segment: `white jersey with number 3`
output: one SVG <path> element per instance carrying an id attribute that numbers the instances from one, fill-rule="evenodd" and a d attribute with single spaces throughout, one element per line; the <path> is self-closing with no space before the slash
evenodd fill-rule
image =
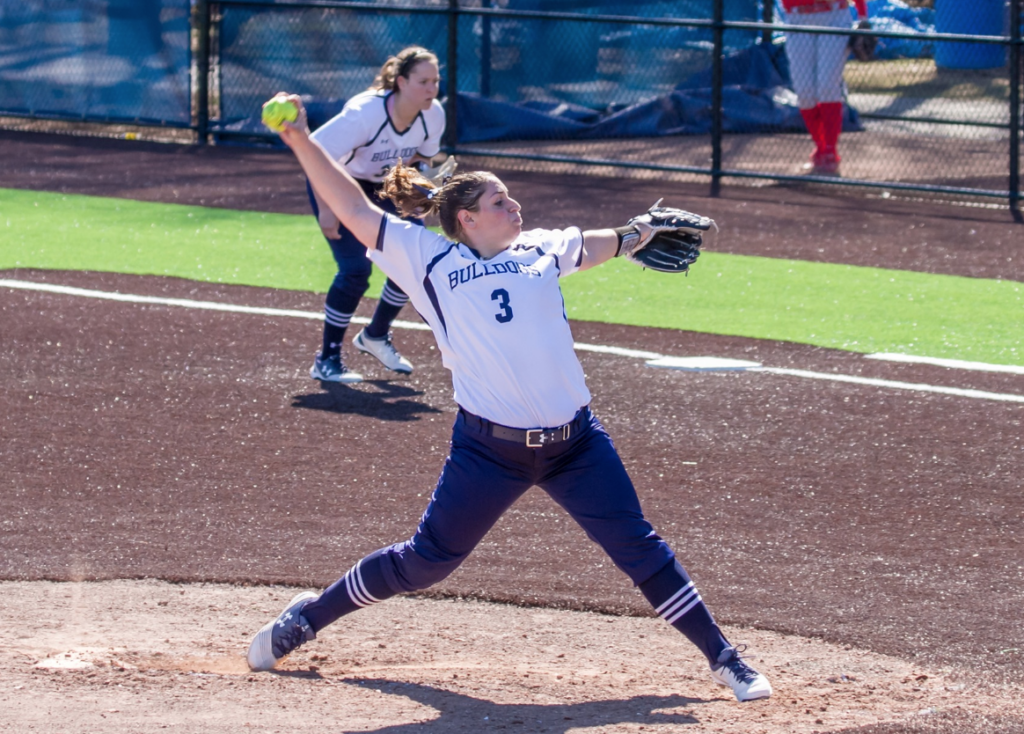
<path id="1" fill-rule="evenodd" d="M 382 181 L 387 171 L 401 159 L 407 163 L 417 153 L 428 159 L 438 154 L 445 129 L 445 115 L 442 105 L 435 99 L 428 110 L 419 113 L 408 128 L 402 131 L 397 130 L 387 110 L 387 99 L 393 93 L 380 90 L 369 90 L 351 98 L 340 113 L 322 125 L 311 135 L 327 152 L 332 159 L 341 163 L 348 173 L 356 179 L 375 182 Z"/>
<path id="2" fill-rule="evenodd" d="M 456 402 L 466 410 L 502 425 L 519 428 L 554 427 L 568 422 L 591 398 L 575 351 L 558 278 L 578 271 L 583 251 L 583 234 L 577 227 L 563 230 L 535 230 L 522 233 L 509 248 L 490 259 L 483 259 L 464 244 L 455 243 L 421 226 L 385 214 L 375 248 L 368 251 L 371 259 L 410 296 L 414 306 L 433 330 L 445 365 L 452 373 Z"/>

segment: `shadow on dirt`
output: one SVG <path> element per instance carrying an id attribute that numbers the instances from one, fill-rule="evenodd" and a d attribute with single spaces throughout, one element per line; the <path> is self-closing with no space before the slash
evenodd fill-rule
<path id="1" fill-rule="evenodd" d="M 321 382 L 323 392 L 293 396 L 292 407 L 346 414 L 360 415 L 386 421 L 396 421 L 405 422 L 417 420 L 424 414 L 439 414 L 443 412 L 425 402 L 413 398 L 423 396 L 423 391 L 385 380 L 359 382 L 360 390 L 344 384 Z M 366 386 L 372 386 L 376 390 L 367 390 Z"/>
<path id="2" fill-rule="evenodd" d="M 701 700 L 680 695 L 664 696 L 639 696 L 625 699 L 559 704 L 501 704 L 425 685 L 380 679 L 344 681 L 350 684 L 370 688 L 383 694 L 403 696 L 437 711 L 437 717 L 430 721 L 388 726 L 365 734 L 403 734 L 414 731 L 473 732 L 517 726 L 516 731 L 542 731 L 560 734 L 573 730 L 592 726 L 627 723 L 650 725 L 673 725 L 698 724 L 699 720 L 691 714 L 664 710 L 705 703 Z"/>

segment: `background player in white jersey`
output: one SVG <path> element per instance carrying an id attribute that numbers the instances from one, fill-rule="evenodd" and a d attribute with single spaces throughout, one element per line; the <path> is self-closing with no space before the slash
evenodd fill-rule
<path id="1" fill-rule="evenodd" d="M 653 237 L 653 228 L 639 223 L 616 229 L 523 230 L 520 208 L 501 181 L 491 173 L 462 173 L 437 188 L 412 168 L 396 167 L 386 177 L 384 191 L 406 212 L 437 213 L 446 237 L 385 212 L 366 197 L 361 187 L 306 134 L 301 110 L 297 125 L 287 125 L 282 134 L 324 200 L 368 250 L 370 258 L 403 286 L 434 333 L 445 365 L 452 373 L 458 410 L 447 460 L 416 533 L 407 541 L 369 553 L 323 593 L 302 592 L 254 637 L 246 657 L 252 670 L 265 670 L 342 616 L 400 593 L 426 588 L 452 574 L 505 511 L 532 486 L 539 486 L 571 515 L 641 591 L 660 615 L 688 638 L 706 655 L 714 680 L 731 688 L 739 701 L 768 697 L 772 690 L 767 678 L 750 667 L 723 635 L 683 567 L 643 515 L 636 492 L 607 432 L 589 408 L 590 395 L 575 351 L 559 282 L 560 278 L 594 267 Z"/>
<path id="2" fill-rule="evenodd" d="M 383 65 L 372 87 L 349 100 L 340 113 L 317 129 L 312 137 L 352 176 L 379 207 L 395 214 L 395 205 L 377 193 L 387 170 L 400 159 L 408 165 L 437 156 L 445 129 L 445 113 L 437 98 L 440 78 L 438 60 L 429 50 L 412 46 L 392 57 Z M 310 373 L 314 379 L 347 383 L 360 382 L 363 376 L 347 368 L 340 353 L 348 325 L 369 284 L 371 266 L 363 246 L 324 203 L 312 185 L 307 193 L 320 227 L 331 248 L 339 269 L 326 296 L 323 342 Z M 387 368 L 400 373 L 411 373 L 414 366 L 393 347 L 390 327 L 409 297 L 394 281 L 387 279 L 371 322 L 352 340 L 355 347 L 378 358 Z"/>

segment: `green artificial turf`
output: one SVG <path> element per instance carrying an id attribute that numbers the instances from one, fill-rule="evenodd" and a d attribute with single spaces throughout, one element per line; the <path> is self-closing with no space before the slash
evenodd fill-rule
<path id="1" fill-rule="evenodd" d="M 796 342 L 866 353 L 882 351 L 1023 366 L 1024 283 L 705 252 L 688 277 L 643 271 L 619 259 L 563 281 L 568 313 L 574 319 L 670 328 Z M 331 281 L 335 266 L 311 216 L 282 215 L 0 189 L 0 269 L 21 268 L 88 270 L 172 276 L 205 281 L 324 292 Z M 376 270 L 370 293 L 378 294 L 384 278 Z"/>
<path id="2" fill-rule="evenodd" d="M 28 268 L 86 270 L 181 277 L 194 280 L 325 292 L 333 274 L 333 261 L 312 216 L 283 215 L 86 196 L 0 189 L 0 268 Z"/>
<path id="3" fill-rule="evenodd" d="M 692 330 L 711 333 L 796 342 L 865 353 L 887 352 L 1024 366 L 1024 283 L 791 260 L 704 252 L 687 277 L 642 271 L 626 262 L 614 261 L 563 282 L 570 318 Z"/>

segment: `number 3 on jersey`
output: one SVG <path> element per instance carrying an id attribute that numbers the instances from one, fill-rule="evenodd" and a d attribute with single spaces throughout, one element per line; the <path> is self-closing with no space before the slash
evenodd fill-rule
<path id="1" fill-rule="evenodd" d="M 491 300 L 496 301 L 501 309 L 499 313 L 495 314 L 495 319 L 500 323 L 506 323 L 512 320 L 514 314 L 509 305 L 509 293 L 504 289 L 497 289 L 491 293 Z"/>

